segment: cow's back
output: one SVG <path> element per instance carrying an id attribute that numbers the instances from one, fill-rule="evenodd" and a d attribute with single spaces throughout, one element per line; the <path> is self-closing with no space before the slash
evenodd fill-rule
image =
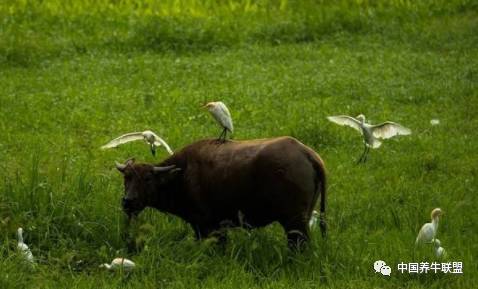
<path id="1" fill-rule="evenodd" d="M 177 154 L 182 157 L 187 166 L 185 173 L 187 192 L 199 205 L 209 210 L 212 217 L 217 220 L 237 218 L 238 211 L 244 214 L 246 220 L 254 226 L 262 226 L 274 221 L 287 220 L 290 216 L 299 214 L 301 218 L 310 218 L 311 208 L 315 205 L 316 197 L 316 173 L 307 147 L 291 137 L 279 137 L 281 138 L 240 141 L 230 141 L 222 142 L 215 140 L 202 140 L 186 147 Z"/>

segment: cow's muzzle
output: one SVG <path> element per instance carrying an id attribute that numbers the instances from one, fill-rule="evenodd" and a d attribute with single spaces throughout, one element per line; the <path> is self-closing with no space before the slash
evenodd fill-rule
<path id="1" fill-rule="evenodd" d="M 129 217 L 131 217 L 137 215 L 141 210 L 140 206 L 138 204 L 135 200 L 129 199 L 125 197 L 123 197 L 121 201 L 123 210 L 128 216 Z"/>

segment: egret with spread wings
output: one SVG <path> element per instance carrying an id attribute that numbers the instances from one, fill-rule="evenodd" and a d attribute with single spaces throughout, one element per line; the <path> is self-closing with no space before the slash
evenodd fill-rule
<path id="1" fill-rule="evenodd" d="M 147 130 L 143 132 L 138 132 L 128 133 L 114 139 L 105 145 L 100 148 L 105 149 L 114 148 L 120 145 L 133 141 L 142 140 L 149 144 L 152 152 L 153 156 L 155 156 L 156 150 L 157 147 L 164 146 L 168 153 L 172 156 L 173 152 L 167 143 L 160 137 L 153 132 L 148 130 Z"/>
<path id="2" fill-rule="evenodd" d="M 369 124 L 365 122 L 365 116 L 361 114 L 355 118 L 348 116 L 343 115 L 337 116 L 331 116 L 327 117 L 328 120 L 340 125 L 344 126 L 348 126 L 353 128 L 360 132 L 363 136 L 365 146 L 364 151 L 362 155 L 358 161 L 358 163 L 366 161 L 369 151 L 370 147 L 375 149 L 381 146 L 381 141 L 378 139 L 387 139 L 393 137 L 397 135 L 407 135 L 411 134 L 411 130 L 397 123 L 389 121 L 380 124 L 374 125 Z"/>

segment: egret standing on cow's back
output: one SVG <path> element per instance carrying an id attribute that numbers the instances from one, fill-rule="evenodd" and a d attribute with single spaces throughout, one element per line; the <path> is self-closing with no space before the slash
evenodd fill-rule
<path id="1" fill-rule="evenodd" d="M 226 140 L 228 130 L 231 134 L 233 131 L 233 125 L 231 115 L 228 109 L 224 103 L 220 101 L 216 102 L 211 102 L 207 103 L 204 107 L 208 109 L 208 110 L 219 124 L 220 124 L 223 129 L 223 130 L 218 139 L 224 141 Z"/>
<path id="2" fill-rule="evenodd" d="M 367 157 L 370 147 L 375 149 L 381 146 L 381 141 L 378 139 L 387 139 L 397 135 L 407 135 L 411 134 L 411 130 L 396 123 L 389 121 L 380 124 L 374 125 L 369 124 L 365 122 L 365 116 L 361 114 L 355 118 L 348 116 L 344 115 L 336 116 L 331 116 L 327 117 L 328 120 L 337 124 L 344 126 L 348 126 L 353 128 L 360 132 L 363 135 L 365 148 L 363 153 L 358 162 L 358 163 L 366 161 Z"/>

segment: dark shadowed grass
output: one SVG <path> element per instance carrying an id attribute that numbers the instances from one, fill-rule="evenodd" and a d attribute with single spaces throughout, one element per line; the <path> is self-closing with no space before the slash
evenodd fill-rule
<path id="1" fill-rule="evenodd" d="M 92 3 L 59 6 L 50 0 L 51 7 L 3 2 L 0 47 L 0 288 L 201 288 L 304 288 L 328 286 L 334 288 L 472 288 L 476 282 L 477 220 L 473 210 L 476 203 L 477 171 L 477 95 L 476 4 L 472 1 L 454 1 L 432 4 L 386 1 L 365 2 L 351 1 L 277 4 L 266 2 L 238 2 L 236 9 L 208 1 L 178 7 L 167 1 L 162 10 L 145 0 L 140 6 L 123 2 L 110 6 Z M 289 253 L 281 227 L 276 224 L 250 233 L 238 228 L 229 232 L 229 242 L 223 249 L 212 239 L 196 243 L 191 229 L 179 219 L 147 209 L 130 228 L 135 250 L 128 252 L 124 236 L 124 217 L 118 204 L 123 190 L 120 176 L 113 164 L 133 156 L 139 161 L 158 162 L 167 156 L 163 151 L 154 159 L 142 143 L 133 143 L 111 151 L 99 151 L 100 145 L 125 132 L 151 128 L 176 149 L 202 138 L 216 136 L 219 131 L 212 120 L 200 107 L 205 101 L 222 99 L 231 109 L 236 126 L 235 140 L 290 135 L 315 149 L 324 158 L 329 174 L 328 216 L 330 232 L 326 241 L 314 230 L 311 247 L 302 254 Z M 435 260 L 429 247 L 413 248 L 416 234 L 435 206 L 445 210 L 438 234 L 452 261 L 464 261 L 464 275 L 399 275 L 395 264 Z M 413 135 L 385 141 L 381 149 L 372 152 L 367 165 L 353 165 L 363 149 L 359 135 L 351 129 L 339 127 L 325 120 L 327 115 L 364 113 L 373 123 L 391 119 L 411 128 Z M 14 252 L 17 226 L 25 228 L 25 237 L 39 263 L 37 267 L 29 270 Z M 97 266 L 123 254 L 138 263 L 138 270 L 129 276 L 104 272 Z M 372 262 L 381 258 L 392 266 L 392 277 L 387 279 L 372 272 Z M 430 126 L 430 119 L 440 119 L 440 126 Z"/>

